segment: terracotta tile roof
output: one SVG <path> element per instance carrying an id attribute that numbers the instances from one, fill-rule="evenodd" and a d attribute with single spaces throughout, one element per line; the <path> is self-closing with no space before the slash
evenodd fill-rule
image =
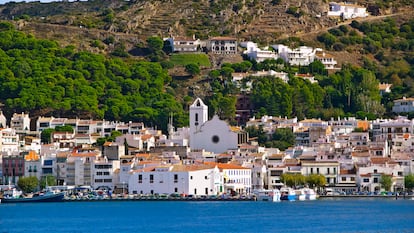
<path id="1" fill-rule="evenodd" d="M 319 51 L 315 53 L 315 56 L 319 58 L 334 58 L 333 55 L 326 53 L 322 51 L 320 53 Z"/>
<path id="2" fill-rule="evenodd" d="M 284 156 L 284 154 L 279 154 L 281 153 L 277 154 L 273 154 L 268 157 L 270 160 L 270 158 L 275 159 L 282 159 Z"/>
<path id="3" fill-rule="evenodd" d="M 212 37 L 214 38 L 210 38 L 210 40 L 238 40 L 236 38 L 230 37 Z"/>
<path id="4" fill-rule="evenodd" d="M 176 172 L 196 171 L 199 170 L 213 169 L 215 166 L 207 164 L 195 164 L 191 165 L 173 165 L 173 167 L 171 171 Z"/>
<path id="5" fill-rule="evenodd" d="M 243 167 L 239 165 L 227 163 L 228 164 L 223 163 L 207 162 L 203 163 L 206 164 L 216 166 L 221 170 L 226 169 L 249 169 L 244 167 Z"/>
<path id="6" fill-rule="evenodd" d="M 176 41 L 195 41 L 197 40 L 190 37 L 178 36 L 175 37 L 173 37 L 173 40 Z"/>
<path id="7" fill-rule="evenodd" d="M 147 158 L 147 159 L 152 155 L 148 153 L 137 153 L 136 155 L 135 153 L 135 157 L 140 158 Z"/>
<path id="8" fill-rule="evenodd" d="M 364 152 L 352 152 L 351 155 L 353 157 L 370 157 L 370 155 L 368 151 Z"/>
<path id="9" fill-rule="evenodd" d="M 294 159 L 286 159 L 284 162 L 286 166 L 290 166 L 288 165 L 293 166 L 291 165 L 295 166 L 298 165 L 299 161 L 298 160 L 293 158 Z"/>
<path id="10" fill-rule="evenodd" d="M 80 153 L 74 152 L 70 154 L 72 155 L 70 156 L 77 157 L 95 157 L 97 156 L 97 152 L 84 152 Z"/>
<path id="11" fill-rule="evenodd" d="M 379 86 L 379 90 L 386 90 L 387 88 L 391 88 L 392 86 L 392 84 L 384 83 L 380 83 Z"/>
<path id="12" fill-rule="evenodd" d="M 153 137 L 153 135 L 149 134 L 144 134 L 146 135 L 142 135 L 141 138 L 144 142 L 145 141 Z"/>
<path id="13" fill-rule="evenodd" d="M 341 175 L 351 174 L 354 175 L 356 174 L 356 170 L 354 169 L 349 170 L 347 169 L 341 169 L 340 172 Z"/>
<path id="14" fill-rule="evenodd" d="M 35 151 L 28 151 L 30 152 L 26 155 L 25 156 L 25 161 L 37 161 L 41 158 L 40 157 Z"/>

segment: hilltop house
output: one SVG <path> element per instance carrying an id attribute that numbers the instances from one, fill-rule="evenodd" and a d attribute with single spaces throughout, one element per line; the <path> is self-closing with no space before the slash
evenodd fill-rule
<path id="1" fill-rule="evenodd" d="M 272 59 L 276 60 L 278 57 L 277 53 L 268 49 L 267 47 L 262 50 L 262 49 L 257 46 L 257 44 L 249 41 L 249 42 L 240 43 L 241 47 L 242 45 L 246 47 L 246 50 L 242 53 L 245 54 L 251 60 L 253 60 L 257 62 L 263 62 L 263 61 L 268 59 Z"/>
<path id="2" fill-rule="evenodd" d="M 408 98 L 404 97 L 401 99 L 394 100 L 394 104 L 392 108 L 392 111 L 396 113 L 405 113 L 414 111 L 414 98 Z"/>
<path id="3" fill-rule="evenodd" d="M 169 41 L 172 51 L 173 52 L 197 52 L 200 50 L 200 46 L 201 44 L 199 39 L 195 39 L 194 35 L 192 38 L 188 37 L 172 37 L 165 40 Z"/>
<path id="4" fill-rule="evenodd" d="M 214 37 L 209 39 L 208 48 L 208 50 L 215 54 L 236 54 L 237 52 L 237 40 L 236 38 L 228 37 Z"/>
<path id="5" fill-rule="evenodd" d="M 345 20 L 347 19 L 351 19 L 361 17 L 367 17 L 368 15 L 366 8 L 358 5 L 353 4 L 343 3 L 330 2 L 329 5 L 329 10 L 327 14 L 328 16 L 335 17 L 340 17 Z"/>

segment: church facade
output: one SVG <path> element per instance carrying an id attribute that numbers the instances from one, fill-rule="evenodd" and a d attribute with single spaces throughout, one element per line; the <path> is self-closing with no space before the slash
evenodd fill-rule
<path id="1" fill-rule="evenodd" d="M 190 145 L 191 149 L 203 149 L 216 153 L 224 153 L 231 149 L 238 149 L 238 133 L 233 131 L 232 130 L 228 123 L 222 120 L 216 115 L 210 120 L 208 120 L 208 106 L 204 104 L 200 98 L 197 98 L 190 107 Z"/>

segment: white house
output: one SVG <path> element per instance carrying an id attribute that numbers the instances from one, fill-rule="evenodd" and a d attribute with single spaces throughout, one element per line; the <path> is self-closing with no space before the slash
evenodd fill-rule
<path id="1" fill-rule="evenodd" d="M 199 39 L 195 39 L 194 35 L 192 38 L 188 37 L 172 37 L 167 39 L 170 43 L 171 49 L 172 47 L 172 52 L 197 52 L 200 48 L 200 41 Z"/>
<path id="2" fill-rule="evenodd" d="M 392 108 L 392 111 L 396 113 L 405 113 L 414 111 L 414 98 L 408 98 L 404 97 L 401 99 L 394 100 L 394 104 Z"/>
<path id="3" fill-rule="evenodd" d="M 210 164 L 215 164 L 220 171 L 223 177 L 223 190 L 219 191 L 230 194 L 250 194 L 252 191 L 252 178 L 251 169 L 236 164 L 226 163 L 207 163 Z"/>
<path id="4" fill-rule="evenodd" d="M 250 75 L 254 77 L 258 77 L 271 76 L 276 77 L 280 79 L 284 82 L 287 83 L 289 80 L 288 73 L 281 71 L 282 72 L 277 72 L 273 70 L 270 70 L 266 71 L 258 71 Z"/>
<path id="5" fill-rule="evenodd" d="M 337 62 L 332 55 L 325 52 L 320 49 L 317 49 L 317 51 L 315 54 L 315 59 L 320 61 L 325 67 L 325 69 L 336 69 Z"/>
<path id="6" fill-rule="evenodd" d="M 6 129 L 0 129 L 0 151 L 3 152 L 9 153 L 9 154 L 13 152 L 18 152 L 19 150 L 20 145 L 19 144 L 19 136 L 14 129 L 8 128 L 4 128 Z"/>
<path id="7" fill-rule="evenodd" d="M 316 49 L 306 46 L 301 46 L 297 48 L 293 49 L 281 44 L 276 44 L 278 45 L 272 45 L 272 48 L 274 48 L 280 58 L 284 59 L 283 60 L 291 65 L 304 66 L 306 66 L 313 62 L 315 58 Z"/>
<path id="8" fill-rule="evenodd" d="M 343 3 L 330 2 L 329 5 L 329 10 L 327 14 L 329 16 L 336 17 L 340 17 L 343 19 L 351 19 L 361 17 L 367 17 L 368 15 L 366 8 L 358 5 L 353 4 Z"/>
<path id="9" fill-rule="evenodd" d="M 17 131 L 30 131 L 30 119 L 29 114 L 26 114 L 22 112 L 21 114 L 14 113 L 11 119 L 10 126 L 10 128 L 14 129 Z"/>
<path id="10" fill-rule="evenodd" d="M 128 189 L 129 193 L 142 194 L 171 194 L 173 193 L 189 195 L 211 195 L 220 193 L 222 188 L 222 178 L 218 169 L 216 166 L 201 164 L 194 164 L 190 165 L 168 165 L 146 168 L 132 171 L 128 184 Z"/>
<path id="11" fill-rule="evenodd" d="M 212 53 L 219 54 L 236 54 L 237 52 L 237 40 L 236 38 L 228 37 L 214 37 L 210 39 L 209 38 L 208 48 Z"/>
<path id="12" fill-rule="evenodd" d="M 7 126 L 7 120 L 2 111 L 0 109 L 0 128 L 6 128 Z"/>
<path id="13" fill-rule="evenodd" d="M 263 62 L 264 60 L 271 59 L 277 59 L 278 57 L 278 55 L 273 51 L 267 49 L 269 48 L 266 48 L 262 49 L 258 47 L 256 43 L 251 42 L 247 42 L 246 45 L 246 50 L 242 53 L 248 56 L 250 60 L 253 60 L 257 62 Z"/>
<path id="14" fill-rule="evenodd" d="M 114 172 L 118 169 L 120 168 L 120 161 L 118 160 L 114 160 L 108 161 L 108 159 L 104 158 L 100 158 L 99 160 L 95 160 L 92 167 L 92 175 L 91 184 L 92 188 L 97 189 L 100 187 L 109 187 L 112 191 L 116 185 L 116 181 L 114 179 Z"/>

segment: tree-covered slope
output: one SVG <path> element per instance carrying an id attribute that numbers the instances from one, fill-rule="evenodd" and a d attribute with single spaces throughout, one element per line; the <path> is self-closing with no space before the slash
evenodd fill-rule
<path id="1" fill-rule="evenodd" d="M 155 63 L 144 61 L 124 61 L 118 58 L 106 58 L 105 56 L 82 51 L 78 52 L 72 47 L 60 48 L 56 42 L 47 40 L 38 39 L 15 30 L 11 24 L 2 22 L 0 27 L 0 101 L 4 104 L 3 109 L 8 114 L 15 112 L 30 112 L 32 116 L 41 115 L 49 115 L 69 117 L 94 118 L 113 120 L 134 121 L 141 121 L 151 125 L 159 125 L 159 127 L 166 127 L 169 114 L 173 112 L 175 121 L 178 126 L 185 124 L 187 117 L 184 113 L 182 104 L 178 103 L 173 95 L 166 92 L 165 88 L 172 79 L 159 63 Z"/>

